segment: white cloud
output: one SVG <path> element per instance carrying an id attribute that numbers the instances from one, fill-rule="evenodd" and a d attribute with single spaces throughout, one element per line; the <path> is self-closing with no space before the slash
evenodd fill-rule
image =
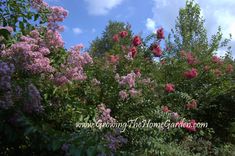
<path id="1" fill-rule="evenodd" d="M 112 9 L 118 5 L 119 5 L 124 1 L 122 0 L 84 0 L 88 5 L 87 10 L 88 8 L 88 13 L 91 15 L 104 15 L 106 14 Z"/>
<path id="2" fill-rule="evenodd" d="M 223 35 L 227 38 L 229 37 L 229 33 L 231 33 L 233 37 L 233 43 L 235 40 L 235 1 L 233 0 L 225 0 L 221 1 L 209 0 L 196 0 L 196 2 L 200 5 L 202 12 L 202 16 L 204 17 L 205 21 L 205 26 L 207 30 L 209 37 L 217 32 L 218 27 L 221 26 Z M 162 25 L 165 29 L 166 30 L 170 31 L 171 28 L 174 28 L 175 21 L 178 14 L 179 9 L 185 6 L 185 4 L 186 0 L 153 0 L 155 4 L 154 5 L 152 9 L 153 15 L 152 19 L 153 19 L 158 23 Z M 235 48 L 233 45 L 232 48 L 233 54 L 235 57 Z M 224 54 L 222 53 L 220 52 L 220 54 Z"/>
<path id="3" fill-rule="evenodd" d="M 95 33 L 96 31 L 95 27 L 94 29 L 93 27 L 91 30 L 92 33 Z"/>
<path id="4" fill-rule="evenodd" d="M 155 31 L 156 25 L 155 21 L 153 19 L 149 18 L 147 18 L 146 23 L 145 25 L 147 30 L 153 32 Z"/>
<path id="5" fill-rule="evenodd" d="M 76 27 L 77 28 L 73 28 L 74 35 L 75 34 L 81 34 L 83 32 L 80 28 Z"/>

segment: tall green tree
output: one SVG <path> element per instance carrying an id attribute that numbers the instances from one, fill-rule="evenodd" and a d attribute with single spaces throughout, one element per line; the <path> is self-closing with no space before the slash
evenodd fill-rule
<path id="1" fill-rule="evenodd" d="M 104 31 L 103 32 L 101 37 L 97 37 L 96 39 L 92 41 L 90 46 L 90 50 L 89 50 L 93 56 L 101 56 L 108 52 L 109 52 L 109 50 L 114 48 L 114 46 L 116 46 L 115 42 L 113 42 L 113 37 L 116 33 L 117 34 L 122 31 L 127 31 L 129 35 L 132 35 L 131 26 L 122 22 L 113 21 L 109 21 L 109 22 Z"/>
<path id="2" fill-rule="evenodd" d="M 200 6 L 192 0 L 187 0 L 186 3 L 185 7 L 179 10 L 179 14 L 176 20 L 175 28 L 171 30 L 173 35 L 174 41 L 174 46 L 178 47 L 177 48 L 177 51 L 181 50 L 192 51 L 193 53 L 204 54 L 206 55 L 211 54 L 216 51 L 220 48 L 225 47 L 227 46 L 230 39 L 226 39 L 222 42 L 222 37 L 223 35 L 221 31 L 221 28 L 219 26 L 217 33 L 211 37 L 210 41 L 209 41 L 207 32 L 205 26 L 205 21 L 203 17 L 202 16 Z M 230 50 L 227 51 L 230 52 Z"/>

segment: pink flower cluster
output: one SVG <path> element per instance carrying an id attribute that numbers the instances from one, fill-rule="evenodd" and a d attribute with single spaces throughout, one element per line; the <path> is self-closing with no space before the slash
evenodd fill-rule
<path id="1" fill-rule="evenodd" d="M 119 75 L 116 75 L 117 80 L 120 85 L 128 85 L 130 88 L 135 87 L 136 75 L 134 72 L 132 72 L 130 73 L 125 76 L 119 77 Z"/>
<path id="2" fill-rule="evenodd" d="M 79 54 L 82 47 L 80 44 L 71 48 L 69 54 L 68 58 L 66 62 L 66 63 L 61 66 L 61 72 L 56 73 L 56 74 L 52 79 L 59 85 L 63 85 L 75 80 L 84 80 L 87 78 L 84 72 L 83 68 L 85 65 L 93 63 L 93 60 L 88 53 Z"/>
<path id="3" fill-rule="evenodd" d="M 45 33 L 45 38 L 46 44 L 48 48 L 59 48 L 64 46 L 64 42 L 61 35 L 58 31 L 47 30 L 46 35 Z"/>
<path id="4" fill-rule="evenodd" d="M 192 100 L 192 101 L 187 104 L 186 103 L 186 107 L 188 110 L 192 109 L 196 109 L 197 108 L 197 104 L 196 100 Z"/>
<path id="5" fill-rule="evenodd" d="M 105 104 L 101 104 L 99 105 L 98 106 L 98 110 L 100 114 L 99 119 L 98 117 L 98 122 L 103 123 L 114 123 L 116 122 L 116 118 L 115 120 L 112 116 L 111 118 L 110 112 L 111 114 L 111 109 L 105 107 L 107 106 Z"/>
<path id="6" fill-rule="evenodd" d="M 47 56 L 50 52 L 50 51 L 46 46 L 45 42 L 40 37 L 39 33 L 37 30 L 33 30 L 30 34 L 30 36 L 21 36 L 20 41 L 14 44 L 9 48 L 4 50 L 1 52 L 1 56 L 6 57 L 10 57 L 17 60 L 17 65 L 22 66 L 22 68 L 35 74 L 40 73 L 49 73 L 55 70 L 54 69 L 50 64 L 50 60 Z"/>
<path id="7" fill-rule="evenodd" d="M 40 12 L 45 12 L 43 11 L 47 10 L 49 11 L 49 15 L 47 17 L 48 24 L 47 25 L 48 29 L 52 30 L 53 31 L 63 31 L 63 27 L 59 26 L 57 22 L 63 22 L 64 20 L 68 15 L 68 11 L 63 8 L 64 7 L 56 6 L 52 6 L 52 7 L 47 4 L 47 3 L 42 0 L 32 0 L 31 5 L 32 7 Z"/>
<path id="8" fill-rule="evenodd" d="M 198 63 L 198 61 L 193 55 L 191 52 L 188 52 L 186 55 L 188 64 L 190 65 L 194 65 Z"/>
<path id="9" fill-rule="evenodd" d="M 191 79 L 197 77 L 198 75 L 197 69 L 193 68 L 192 69 L 185 72 L 184 71 L 184 75 L 187 79 Z"/>
<path id="10" fill-rule="evenodd" d="M 173 84 L 169 83 L 165 85 L 165 91 L 168 93 L 174 92 L 175 90 L 175 86 Z"/>
<path id="11" fill-rule="evenodd" d="M 162 55 L 162 51 L 159 44 L 155 44 L 150 48 L 152 49 L 152 53 L 153 53 L 155 57 L 161 57 Z"/>
<path id="12" fill-rule="evenodd" d="M 164 33 L 163 28 L 159 28 L 161 29 L 158 29 L 156 33 L 157 35 L 157 39 L 164 39 Z"/>
<path id="13" fill-rule="evenodd" d="M 56 23 L 59 22 L 63 22 L 64 20 L 68 15 L 68 11 L 63 8 L 64 7 L 57 6 L 53 6 L 48 9 L 51 11 L 51 12 L 49 16 L 48 17 L 48 27 L 50 30 L 54 30 L 63 31 L 63 27 L 60 26 Z"/>

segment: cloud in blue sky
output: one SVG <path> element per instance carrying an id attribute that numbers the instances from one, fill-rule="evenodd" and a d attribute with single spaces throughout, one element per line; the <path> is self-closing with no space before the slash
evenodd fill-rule
<path id="1" fill-rule="evenodd" d="M 154 32 L 156 28 L 156 24 L 154 20 L 150 18 L 147 18 L 146 22 L 146 26 L 147 30 L 152 31 L 150 32 Z"/>
<path id="2" fill-rule="evenodd" d="M 147 35 L 152 32 L 154 32 L 156 28 L 163 27 L 166 32 L 170 32 L 170 29 L 174 28 L 176 18 L 180 8 L 185 7 L 186 0 L 150 0 L 146 1 L 140 0 L 70 0 L 72 1 L 64 0 L 45 0 L 52 5 L 60 5 L 69 10 L 69 17 L 62 24 L 68 27 L 62 35 L 66 43 L 65 46 L 68 47 L 78 43 L 84 43 L 85 47 L 89 47 L 91 41 L 95 39 L 97 36 L 101 36 L 103 31 L 109 20 L 127 22 L 132 25 L 132 29 L 135 34 L 140 34 Z M 228 37 L 230 32 L 233 37 L 231 44 L 234 57 L 235 55 L 235 0 L 194 0 L 200 5 L 203 16 L 205 20 L 205 24 L 207 31 L 209 37 L 217 32 L 218 27 L 221 26 L 224 37 Z M 220 49 L 217 54 L 224 55 L 224 49 Z"/>
<path id="3" fill-rule="evenodd" d="M 124 1 L 122 0 L 85 0 L 85 1 L 87 4 L 88 13 L 91 15 L 105 15 L 112 9 L 118 5 L 119 5 Z"/>
<path id="4" fill-rule="evenodd" d="M 74 34 L 78 34 L 77 35 L 82 33 L 83 31 L 79 28 L 77 27 L 72 29 Z"/>

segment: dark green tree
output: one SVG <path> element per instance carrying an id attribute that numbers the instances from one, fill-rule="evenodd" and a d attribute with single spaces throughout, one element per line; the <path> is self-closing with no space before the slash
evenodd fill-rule
<path id="1" fill-rule="evenodd" d="M 96 39 L 91 42 L 90 50 L 89 50 L 93 56 L 101 56 L 108 52 L 109 52 L 110 49 L 113 49 L 114 46 L 116 46 L 115 42 L 113 42 L 113 37 L 116 33 L 117 34 L 122 31 L 127 31 L 128 33 L 128 35 L 132 35 L 131 26 L 122 22 L 113 21 L 109 21 L 109 22 L 104 31 L 103 32 L 101 37 L 97 37 Z M 126 42 L 128 41 L 123 41 Z"/>

